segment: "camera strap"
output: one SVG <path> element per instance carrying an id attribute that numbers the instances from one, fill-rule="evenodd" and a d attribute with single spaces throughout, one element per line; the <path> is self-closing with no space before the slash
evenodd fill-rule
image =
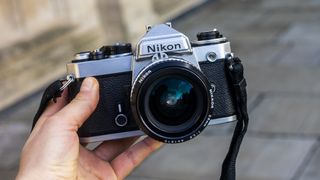
<path id="1" fill-rule="evenodd" d="M 226 64 L 229 77 L 233 85 L 232 88 L 235 96 L 236 110 L 238 120 L 233 134 L 231 143 L 227 154 L 224 160 L 221 173 L 220 180 L 236 180 L 236 159 L 244 136 L 247 130 L 248 124 L 249 119 L 247 109 L 247 93 L 246 88 L 247 84 L 243 74 L 244 72 L 243 66 L 239 58 L 231 56 L 227 58 Z"/>
<path id="2" fill-rule="evenodd" d="M 52 100 L 55 102 L 56 102 L 56 98 L 61 97 L 61 95 L 64 89 L 70 85 L 74 80 L 74 79 L 73 75 L 68 75 L 65 80 L 59 80 L 55 81 L 48 86 L 45 90 L 42 96 L 40 104 L 38 109 L 34 117 L 31 130 L 31 132 L 41 115 L 44 111 L 50 101 Z"/>
<path id="3" fill-rule="evenodd" d="M 63 85 L 61 81 L 60 80 L 56 80 L 58 81 L 55 81 L 46 88 L 42 96 L 40 104 L 38 109 L 34 117 L 32 125 L 32 130 L 37 122 L 41 115 L 44 111 L 47 106 L 47 105 L 51 100 L 56 101 L 56 98 L 60 97 L 62 93 L 62 91 L 60 91 L 60 89 Z"/>
<path id="4" fill-rule="evenodd" d="M 240 147 L 242 141 L 245 134 L 247 130 L 248 124 L 249 119 L 247 111 L 247 102 L 246 81 L 243 75 L 243 66 L 239 58 L 231 56 L 227 58 L 226 64 L 226 68 L 228 72 L 229 79 L 230 79 L 233 85 L 232 87 L 235 97 L 237 117 L 238 120 L 235 128 L 230 146 L 227 154 L 224 160 L 221 173 L 220 180 L 236 180 L 236 160 Z M 33 120 L 32 130 L 39 118 L 46 108 L 48 103 L 52 100 L 55 102 L 57 97 L 60 97 L 64 89 L 74 80 L 72 76 L 67 76 L 66 83 L 62 83 L 66 80 L 58 80 L 54 82 L 47 87 L 44 92 L 37 112 Z"/>

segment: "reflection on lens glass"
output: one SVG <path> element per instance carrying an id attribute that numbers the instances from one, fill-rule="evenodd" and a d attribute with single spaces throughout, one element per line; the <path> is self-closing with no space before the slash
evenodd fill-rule
<path id="1" fill-rule="evenodd" d="M 149 99 L 149 105 L 151 113 L 156 120 L 163 124 L 171 126 L 180 125 L 188 121 L 192 117 L 196 110 L 197 99 L 195 89 L 191 83 L 185 79 L 178 77 L 168 77 L 154 83 L 155 84 L 152 88 L 151 93 Z"/>

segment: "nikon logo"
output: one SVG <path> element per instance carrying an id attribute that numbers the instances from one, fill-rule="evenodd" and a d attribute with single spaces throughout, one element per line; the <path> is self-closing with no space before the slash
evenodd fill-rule
<path id="1" fill-rule="evenodd" d="M 147 45 L 147 49 L 148 53 L 152 53 L 159 52 L 167 51 L 180 50 L 182 48 L 181 44 L 177 43 L 175 44 L 161 44 Z"/>

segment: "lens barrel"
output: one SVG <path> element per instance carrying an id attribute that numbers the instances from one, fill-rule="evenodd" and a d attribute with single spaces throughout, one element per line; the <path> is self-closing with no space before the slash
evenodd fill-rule
<path id="1" fill-rule="evenodd" d="M 138 125 L 146 134 L 160 141 L 167 143 L 178 143 L 186 141 L 193 138 L 201 133 L 201 132 L 208 124 L 213 108 L 212 89 L 205 75 L 197 68 L 188 62 L 180 59 L 170 59 L 156 62 L 148 66 L 139 74 L 134 83 L 131 90 L 131 104 L 132 114 Z"/>

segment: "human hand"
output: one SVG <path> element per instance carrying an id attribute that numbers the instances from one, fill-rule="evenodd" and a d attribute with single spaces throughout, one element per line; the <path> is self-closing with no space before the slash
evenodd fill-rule
<path id="1" fill-rule="evenodd" d="M 96 79 L 92 78 L 86 78 L 83 83 L 79 93 L 68 105 L 66 101 L 67 91 L 63 92 L 62 97 L 58 99 L 57 103 L 50 103 L 39 119 L 23 148 L 21 156 L 20 166 L 17 178 L 18 180 L 29 179 L 69 179 L 107 179 L 114 180 L 123 179 L 150 154 L 163 144 L 148 137 L 132 146 L 137 138 L 131 138 L 104 142 L 93 150 L 89 150 L 80 145 L 77 133 L 78 129 L 95 109 L 99 98 L 99 85 Z"/>

